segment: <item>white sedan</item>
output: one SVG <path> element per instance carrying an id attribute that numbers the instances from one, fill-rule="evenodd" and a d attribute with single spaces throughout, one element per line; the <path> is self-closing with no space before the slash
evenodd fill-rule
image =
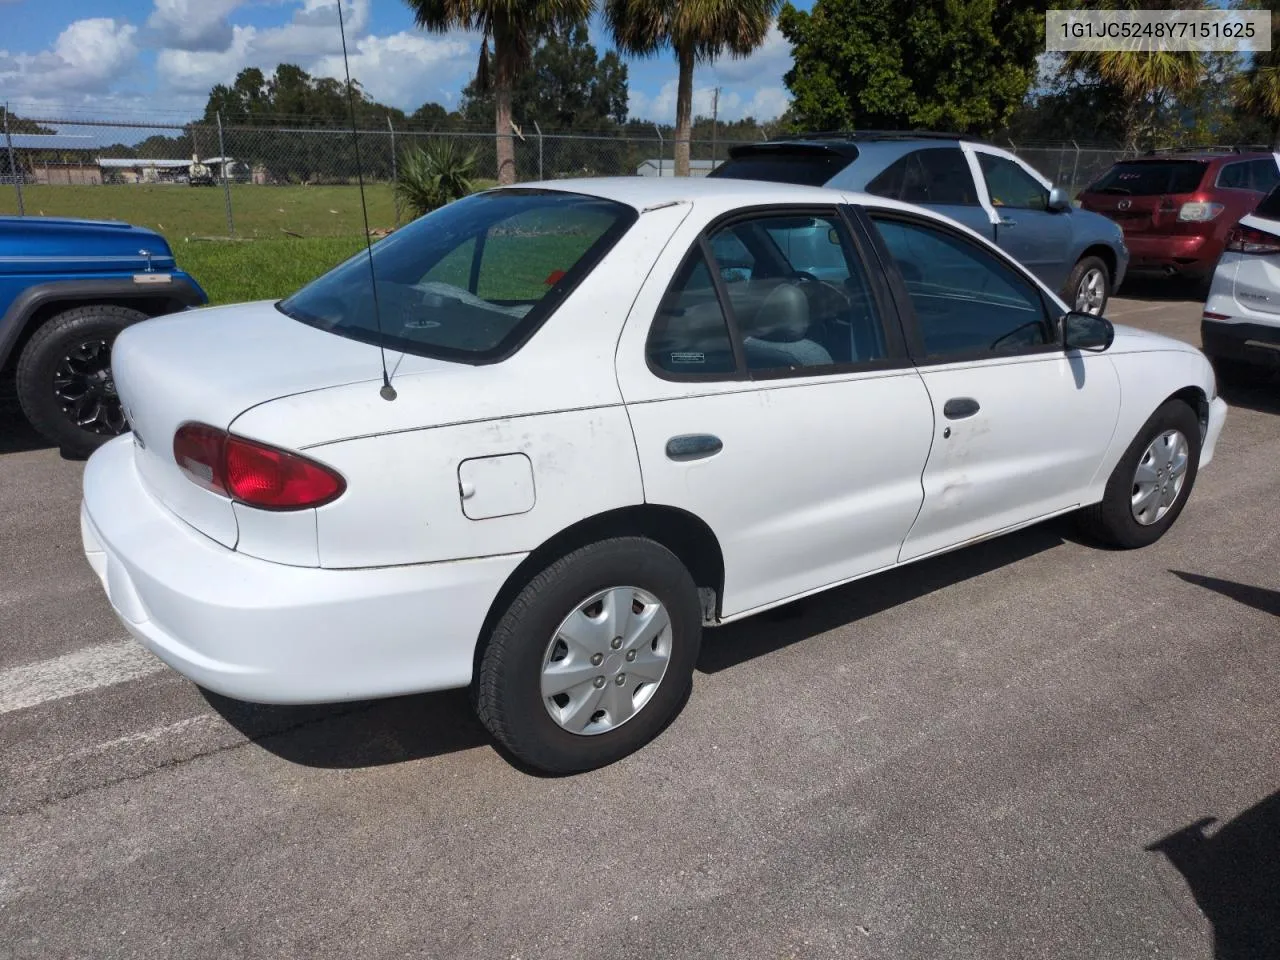
<path id="1" fill-rule="evenodd" d="M 339 701 L 470 686 L 481 719 L 497 739 L 530 766 L 560 773 L 598 767 L 643 746 L 673 718 L 690 686 L 703 630 L 887 569 L 1074 511 L 1099 538 L 1126 548 L 1151 544 L 1173 524 L 1213 451 L 1227 412 L 1206 357 L 1185 344 L 1076 313 L 998 248 L 938 214 L 872 196 L 749 181 L 622 178 L 526 185 L 473 195 L 418 220 L 284 300 L 195 311 L 144 322 L 119 336 L 112 365 L 133 432 L 102 447 L 86 464 L 82 516 L 83 547 L 123 624 L 142 644 L 195 683 L 233 697 L 276 704 Z"/>

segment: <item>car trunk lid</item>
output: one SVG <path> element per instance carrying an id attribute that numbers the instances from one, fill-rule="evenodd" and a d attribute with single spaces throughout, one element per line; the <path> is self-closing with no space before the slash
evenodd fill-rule
<path id="1" fill-rule="evenodd" d="M 1169 159 L 1143 160 L 1118 162 L 1081 195 L 1081 208 L 1105 215 L 1119 224 L 1126 234 L 1166 232 L 1176 224 L 1179 211 L 1183 203 L 1192 201 L 1209 165 L 1203 160 Z"/>
<path id="2" fill-rule="evenodd" d="M 180 469 L 173 455 L 173 438 L 180 424 L 193 421 L 226 430 L 237 416 L 258 404 L 299 393 L 382 378 L 379 348 L 319 330 L 281 314 L 271 301 L 191 311 L 146 321 L 124 331 L 115 342 L 112 358 L 114 380 L 134 434 L 136 466 L 153 495 L 180 518 L 221 544 L 234 548 L 239 535 L 231 500 L 199 487 Z M 388 352 L 388 365 L 408 374 L 442 362 Z"/>

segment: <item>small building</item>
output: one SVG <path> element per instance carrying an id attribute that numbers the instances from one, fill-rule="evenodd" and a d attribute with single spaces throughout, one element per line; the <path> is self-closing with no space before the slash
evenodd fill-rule
<path id="1" fill-rule="evenodd" d="M 100 158 L 96 162 L 102 173 L 103 183 L 143 183 L 182 182 L 187 176 L 191 163 L 189 159 Z"/>
<path id="2" fill-rule="evenodd" d="M 636 175 L 651 177 L 675 177 L 675 165 L 673 159 L 663 158 L 661 159 L 647 159 L 640 163 L 636 170 Z M 690 161 L 690 177 L 705 177 L 723 161 L 715 161 L 703 159 L 695 159 Z"/>

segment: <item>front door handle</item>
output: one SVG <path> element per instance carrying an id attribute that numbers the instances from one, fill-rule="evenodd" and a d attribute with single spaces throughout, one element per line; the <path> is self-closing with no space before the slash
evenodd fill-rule
<path id="1" fill-rule="evenodd" d="M 668 440 L 665 449 L 666 455 L 671 461 L 682 462 L 700 459 L 712 456 L 721 451 L 723 444 L 719 437 L 708 434 L 692 434 L 673 437 Z"/>
<path id="2" fill-rule="evenodd" d="M 956 420 L 968 418 L 979 412 L 981 406 L 975 399 L 967 397 L 950 398 L 945 404 L 943 410 L 944 415 L 947 419 Z"/>

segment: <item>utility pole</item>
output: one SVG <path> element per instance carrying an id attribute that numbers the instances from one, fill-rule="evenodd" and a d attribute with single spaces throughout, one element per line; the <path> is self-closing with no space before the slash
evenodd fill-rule
<path id="1" fill-rule="evenodd" d="M 717 139 L 718 117 L 718 104 L 721 88 L 716 86 L 713 93 L 713 118 L 711 158 L 713 170 L 715 166 L 717 157 Z"/>

